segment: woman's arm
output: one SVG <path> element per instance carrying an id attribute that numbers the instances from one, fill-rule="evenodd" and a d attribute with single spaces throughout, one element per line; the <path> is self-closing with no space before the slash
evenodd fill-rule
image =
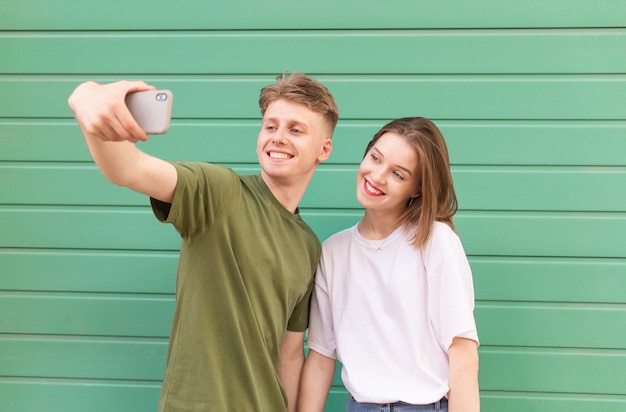
<path id="1" fill-rule="evenodd" d="M 450 390 L 448 394 L 449 404 L 449 412 L 480 412 L 480 404 L 478 378 L 479 363 L 477 345 L 475 341 L 470 339 L 455 337 L 448 351 L 449 357 L 449 386 Z"/>
<path id="2" fill-rule="evenodd" d="M 327 357 L 313 350 L 310 350 L 304 366 L 301 382 L 300 394 L 298 401 L 298 412 L 323 412 L 332 383 L 334 376 L 336 364 L 335 359 Z"/>

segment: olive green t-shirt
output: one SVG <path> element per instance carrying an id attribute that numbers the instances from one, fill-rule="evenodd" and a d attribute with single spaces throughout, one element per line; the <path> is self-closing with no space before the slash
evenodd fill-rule
<path id="1" fill-rule="evenodd" d="M 239 176 L 227 167 L 195 162 L 191 163 L 173 163 L 179 175 L 172 205 L 151 199 L 153 210 L 159 220 L 173 224 L 182 239 L 176 285 L 176 304 L 168 351 L 166 370 L 158 411 L 207 411 L 276 412 L 286 410 L 286 398 L 276 372 L 279 361 L 279 344 L 286 330 L 303 332 L 307 326 L 314 272 L 320 256 L 319 240 L 298 213 L 292 214 L 278 202 L 259 175 Z"/>

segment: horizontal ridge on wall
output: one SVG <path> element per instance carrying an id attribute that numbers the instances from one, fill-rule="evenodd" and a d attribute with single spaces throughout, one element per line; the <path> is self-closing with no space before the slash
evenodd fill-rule
<path id="1" fill-rule="evenodd" d="M 467 253 L 471 255 L 496 256 L 626 258 L 626 213 L 536 212 L 461 211 L 456 215 L 455 222 Z M 156 251 L 177 251 L 180 247 L 180 237 L 171 225 L 158 223 L 148 207 L 116 207 L 106 208 L 58 206 L 36 207 L 0 206 L 0 226 L 7 229 L 0 232 L 0 244 L 7 248 L 107 249 L 115 250 Z M 321 240 L 356 223 L 362 217 L 362 211 L 355 209 L 301 209 L 302 217 L 313 229 Z"/>
<path id="2" fill-rule="evenodd" d="M 342 119 L 394 118 L 418 114 L 432 119 L 515 120 L 625 120 L 626 108 L 613 102 L 625 100 L 626 92 L 626 75 L 548 75 L 536 76 L 510 75 L 451 76 L 441 75 L 421 76 L 317 76 L 335 96 Z M 273 81 L 270 76 L 200 76 L 192 78 L 180 76 L 160 76 L 141 79 L 157 87 L 172 90 L 175 97 L 172 117 L 176 118 L 259 119 L 258 98 L 260 89 Z M 2 76 L 0 80 L 0 110 L 4 117 L 17 118 L 41 117 L 48 118 L 72 118 L 71 111 L 65 102 L 75 87 L 81 82 L 90 78 L 63 76 Z M 120 79 L 107 76 L 91 79 L 106 82 Z"/>
<path id="3" fill-rule="evenodd" d="M 15 292 L 5 291 L 0 293 L 0 307 L 6 315 L 0 321 L 0 325 L 6 336 L 0 335 L 0 346 L 12 348 L 1 352 L 7 354 L 20 352 L 27 354 L 26 346 L 40 345 L 53 347 L 65 343 L 76 345 L 131 347 L 145 346 L 159 354 L 165 349 L 171 324 L 174 301 L 174 295 L 77 293 L 59 292 Z M 626 311 L 622 304 L 605 304 L 549 302 L 484 302 L 477 300 L 475 312 L 481 347 L 501 346 L 515 351 L 519 348 L 525 348 L 528 352 L 541 351 L 547 348 L 566 348 L 583 353 L 602 353 L 608 356 L 619 356 L 619 349 L 625 345 L 626 338 L 619 328 L 604 331 L 606 323 L 623 324 L 626 320 Z M 0 375 L 13 375 L 8 369 L 16 365 L 9 355 L 0 367 Z M 137 379 L 159 379 L 153 377 L 133 375 Z M 94 378 L 106 376 L 94 374 Z M 581 329 L 587 330 L 585 334 L 580 333 Z M 92 371 L 97 374 L 103 371 Z"/>
<path id="4" fill-rule="evenodd" d="M 591 170 L 587 167 L 524 166 L 452 166 L 452 173 L 461 210 L 588 212 L 621 212 L 626 210 L 626 191 L 614 190 L 619 187 L 626 187 L 626 167 L 607 167 Z M 107 181 L 95 165 L 66 163 L 0 163 L 0 179 L 3 189 L 0 193 L 0 203 L 10 205 L 69 205 L 118 206 L 149 206 L 147 197 L 123 187 L 119 187 Z M 328 165 L 322 164 L 314 176 L 300 204 L 300 208 L 361 209 L 356 199 L 356 181 L 357 165 Z M 231 165 L 237 173 L 244 175 L 260 173 L 257 165 Z M 60 185 L 71 190 L 60 190 Z"/>
<path id="5" fill-rule="evenodd" d="M 73 74 L 98 73 L 151 76 L 162 74 L 202 75 L 217 74 L 243 75 L 266 74 L 274 76 L 286 70 L 335 75 L 422 74 L 623 74 L 626 66 L 626 29 L 563 29 L 501 30 L 464 30 L 286 31 L 180 32 L 68 32 L 0 33 L 0 48 L 4 52 L 0 64 L 0 74 Z M 323 59 L 310 50 L 325 50 Z M 290 51 L 286 53 L 277 53 L 276 48 Z"/>
<path id="6" fill-rule="evenodd" d="M 201 0 L 187 0 L 183 2 L 172 2 L 168 0 L 140 0 L 130 4 L 124 0 L 111 0 L 94 8 L 93 3 L 79 0 L 67 0 L 62 3 L 53 3 L 43 0 L 22 0 L 18 3 L 9 2 L 3 6 L 3 12 L 0 16 L 0 30 L 130 30 L 251 29 L 296 29 L 413 28 L 466 28 L 482 27 L 497 28 L 520 27 L 610 27 L 623 26 L 626 18 L 622 0 L 597 0 L 592 2 L 584 0 L 527 0 L 523 2 L 504 2 L 496 0 L 482 0 L 470 2 L 456 1 L 431 1 L 395 0 L 392 9 L 385 2 L 366 0 L 346 0 L 339 2 L 331 0 L 318 0 L 314 2 L 288 2 L 273 0 L 264 1 L 262 7 L 254 0 L 236 0 L 218 3 Z M 137 18 L 145 15 L 149 9 L 149 18 Z"/>
<path id="7" fill-rule="evenodd" d="M 0 265 L 3 269 L 3 274 L 0 278 L 0 289 L 5 291 L 115 293 L 138 294 L 174 294 L 178 255 L 177 251 L 159 251 L 155 252 L 65 249 L 0 248 Z M 474 274 L 475 294 L 477 300 L 485 302 L 573 302 L 597 304 L 608 303 L 623 304 L 623 292 L 626 288 L 626 260 L 617 258 L 475 256 L 469 255 L 469 261 Z M 48 271 L 48 267 L 54 267 L 56 271 L 53 275 Z"/>
<path id="8" fill-rule="evenodd" d="M 455 165 L 536 165 L 567 166 L 626 166 L 626 120 L 604 121 L 559 120 L 555 121 L 527 120 L 472 120 L 462 121 L 442 119 L 431 119 L 437 124 L 446 139 L 451 163 Z M 174 119 L 168 133 L 162 136 L 151 136 L 148 142 L 139 143 L 142 150 L 161 158 L 172 160 L 207 161 L 218 163 L 257 163 L 256 140 L 260 127 L 260 114 L 257 120 L 238 119 L 226 120 Z M 78 125 L 73 119 L 26 118 L 22 119 L 0 119 L 0 161 L 19 162 L 92 162 Z M 333 136 L 333 153 L 323 165 L 360 164 L 366 144 L 376 132 L 391 119 L 340 120 Z M 407 115 L 418 116 L 423 114 L 416 111 Z"/>
<path id="9" fill-rule="evenodd" d="M 86 411 L 99 411 L 105 404 L 107 410 L 126 411 L 156 411 L 161 385 L 160 381 L 97 380 L 93 379 L 61 379 L 52 377 L 38 378 L 0 377 L 0 397 L 5 405 L 11 405 L 12 410 L 21 411 L 45 411 L 49 412 Z"/>

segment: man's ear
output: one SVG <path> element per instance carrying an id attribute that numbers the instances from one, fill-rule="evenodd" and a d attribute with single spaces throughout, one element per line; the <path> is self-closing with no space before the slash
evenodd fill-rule
<path id="1" fill-rule="evenodd" d="M 318 162 L 323 162 L 327 160 L 332 152 L 333 147 L 332 146 L 332 139 L 327 137 L 324 141 L 321 151 L 318 157 Z"/>

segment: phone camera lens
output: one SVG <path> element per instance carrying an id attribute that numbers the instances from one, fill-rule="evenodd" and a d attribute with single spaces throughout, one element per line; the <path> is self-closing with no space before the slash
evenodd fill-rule
<path id="1" fill-rule="evenodd" d="M 158 93 L 156 96 L 156 100 L 160 101 L 164 101 L 167 100 L 167 94 L 165 93 Z"/>

